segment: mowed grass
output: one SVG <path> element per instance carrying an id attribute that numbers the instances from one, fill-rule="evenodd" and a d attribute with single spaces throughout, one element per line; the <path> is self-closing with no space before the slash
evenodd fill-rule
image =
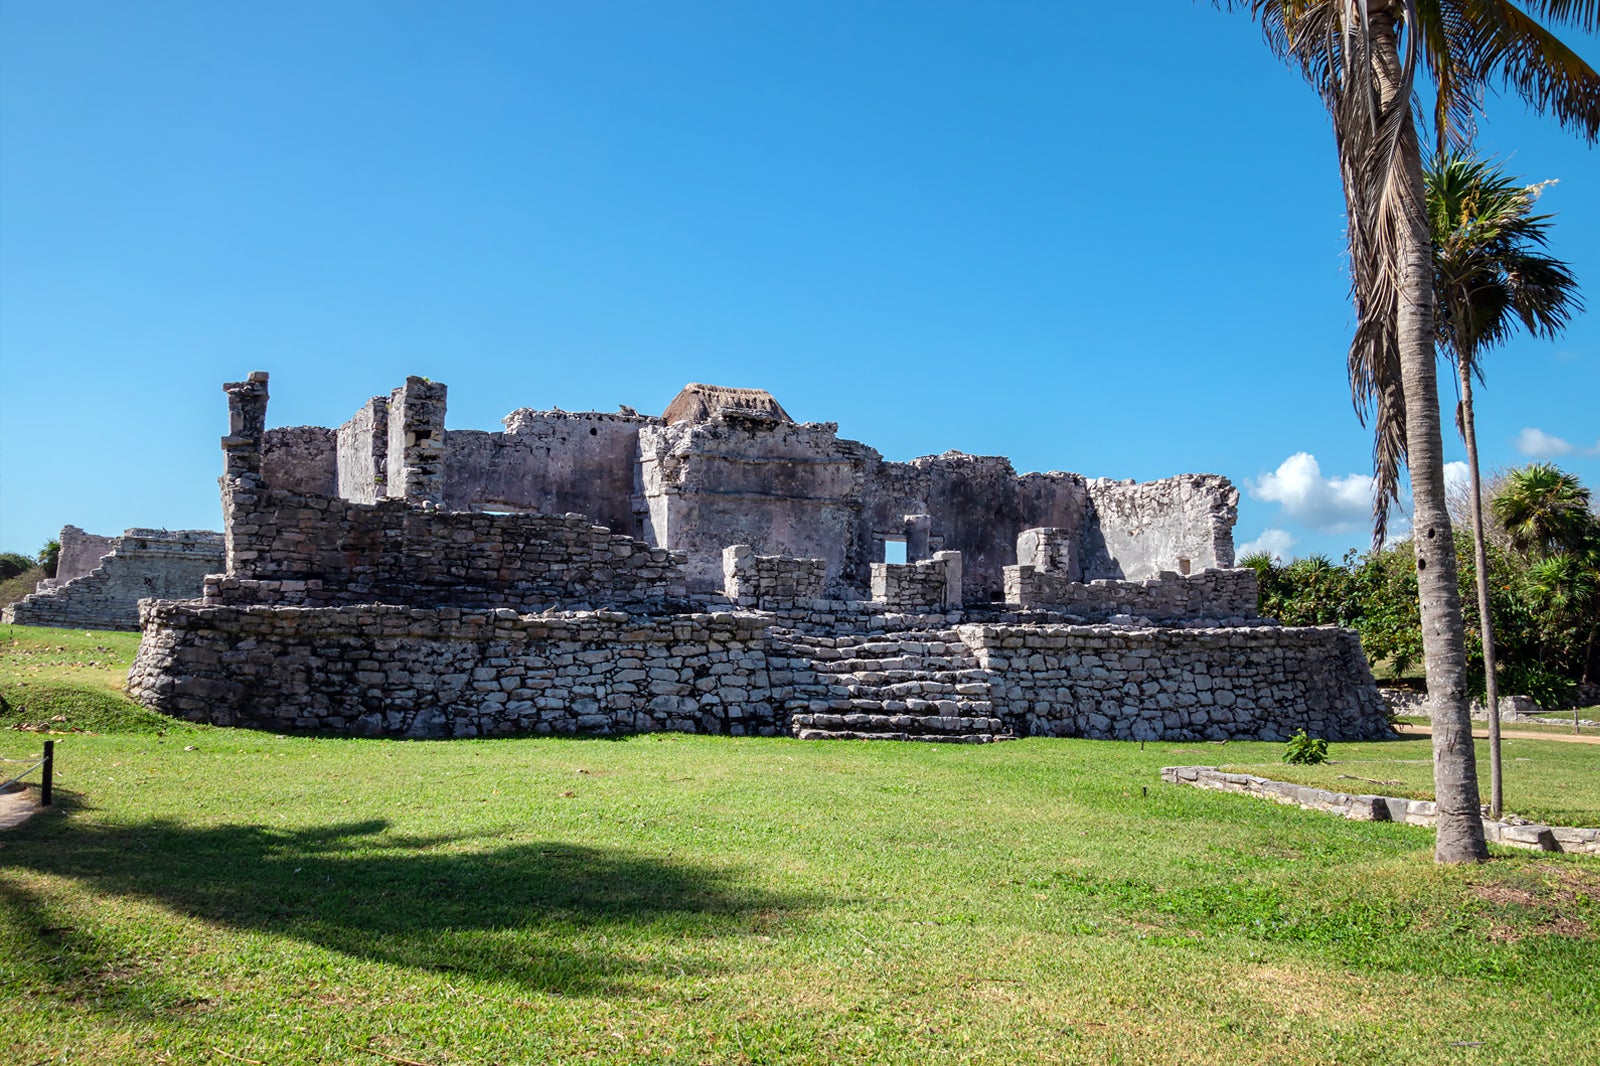
<path id="1" fill-rule="evenodd" d="M 527 739 L 427 743 L 290 737 L 174 724 L 167 732 L 57 736 L 59 808 L 0 835 L 0 1061 L 110 1063 L 1235 1063 L 1573 1063 L 1591 1061 L 1600 1020 L 1600 861 L 1507 851 L 1486 867 L 1436 868 L 1426 829 L 1348 822 L 1251 799 L 1160 783 L 1160 765 L 1273 760 L 1282 745 L 1187 745 L 1035 740 L 973 748 L 667 736 L 610 741 Z M 0 733 L 0 756 L 37 752 L 37 733 Z"/>
<path id="2" fill-rule="evenodd" d="M 1428 735 L 1371 743 L 1331 743 L 1328 762 L 1316 765 L 1291 765 L 1281 762 L 1282 746 L 1268 746 L 1264 758 L 1244 759 L 1238 754 L 1247 746 L 1228 744 L 1222 764 L 1228 770 L 1356 794 L 1373 794 L 1425 799 L 1433 799 L 1432 739 Z M 1534 821 L 1566 826 L 1600 827 L 1600 745 L 1502 737 L 1503 809 Z M 1481 739 L 1474 744 L 1482 802 L 1489 802 L 1489 745 Z"/>

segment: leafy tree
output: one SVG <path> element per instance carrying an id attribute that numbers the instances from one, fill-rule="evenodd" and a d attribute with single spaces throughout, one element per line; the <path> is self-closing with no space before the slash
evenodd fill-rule
<path id="1" fill-rule="evenodd" d="M 1469 475 L 1468 497 L 1480 639 L 1488 716 L 1492 814 L 1498 818 L 1502 808 L 1501 752 L 1489 573 L 1473 403 L 1473 380 L 1483 380 L 1482 357 L 1487 349 L 1508 339 L 1519 323 L 1535 336 L 1555 337 L 1582 306 L 1568 265 L 1544 253 L 1551 216 L 1532 213 L 1542 185 L 1523 186 L 1481 159 L 1445 152 L 1425 174 L 1428 216 L 1433 240 L 1437 312 L 1435 320 L 1439 348 L 1454 363 L 1459 391 L 1457 425 L 1466 446 Z"/>
<path id="2" fill-rule="evenodd" d="M 1600 76 L 1525 11 L 1507 0 L 1217 0 L 1226 8 L 1247 10 L 1262 27 L 1269 46 L 1299 68 L 1322 97 L 1332 119 L 1345 195 L 1357 326 L 1349 354 L 1352 395 L 1362 416 L 1375 412 L 1375 463 L 1378 487 L 1375 540 L 1381 540 L 1388 506 L 1398 495 L 1400 466 L 1409 468 L 1425 663 L 1434 721 L 1434 775 L 1439 817 L 1435 856 L 1440 863 L 1487 859 L 1479 809 L 1467 700 L 1466 659 L 1453 536 L 1445 500 L 1444 461 L 1435 368 L 1432 249 L 1425 206 L 1421 137 L 1412 113 L 1419 63 L 1436 89 L 1432 113 L 1439 146 L 1469 140 L 1473 113 L 1494 81 L 1506 84 L 1536 108 L 1594 140 L 1600 132 Z M 1524 6 L 1541 18 L 1593 30 L 1600 22 L 1600 0 L 1527 0 Z"/>
<path id="3" fill-rule="evenodd" d="M 61 549 L 59 541 L 51 540 L 42 548 L 37 557 L 37 563 L 44 568 L 46 577 L 55 578 Z"/>
<path id="4" fill-rule="evenodd" d="M 32 559 L 18 553 L 7 552 L 0 554 L 0 580 L 6 580 L 33 568 L 37 563 Z"/>

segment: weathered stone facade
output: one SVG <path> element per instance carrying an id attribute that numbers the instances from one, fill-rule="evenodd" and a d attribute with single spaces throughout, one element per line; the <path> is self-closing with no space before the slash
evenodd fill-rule
<path id="1" fill-rule="evenodd" d="M 1193 475 L 1140 486 L 1057 473 L 1017 476 L 1006 459 L 949 454 L 899 464 L 836 434 L 832 424 L 798 424 L 765 392 L 694 386 L 671 407 L 685 418 L 515 411 L 502 435 L 444 430 L 445 386 L 414 377 L 333 432 L 295 432 L 318 446 L 290 464 L 266 425 L 267 375 L 227 385 L 230 414 L 222 489 L 227 560 L 196 601 L 142 603 L 143 640 L 129 683 L 136 698 L 167 714 L 227 724 L 407 736 L 678 731 L 979 742 L 1021 735 L 1280 739 L 1301 726 L 1338 740 L 1387 734 L 1387 720 L 1352 633 L 1330 629 L 1285 629 L 1255 617 L 1253 573 L 1231 570 L 1234 491 L 1224 478 Z M 339 494 L 300 492 L 318 463 Z M 887 539 L 906 541 L 906 564 L 881 561 Z M 1129 525 L 1101 528 L 1113 512 Z"/>
<path id="2" fill-rule="evenodd" d="M 44 580 L 32 594 L 0 611 L 0 621 L 12 624 L 133 631 L 139 629 L 138 601 L 147 598 L 195 598 L 202 594 L 205 577 L 223 566 L 222 534 L 206 531 L 174 531 L 139 528 L 127 529 L 121 537 L 96 537 L 70 525 L 61 530 L 62 555 L 56 578 Z"/>

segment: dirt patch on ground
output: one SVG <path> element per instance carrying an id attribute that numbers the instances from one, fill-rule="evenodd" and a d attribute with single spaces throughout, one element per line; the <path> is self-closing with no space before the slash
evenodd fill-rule
<path id="1" fill-rule="evenodd" d="M 40 806 L 38 792 L 34 787 L 14 787 L 0 792 L 0 831 L 19 825 L 35 814 L 45 809 Z"/>
<path id="2" fill-rule="evenodd" d="M 1600 735 L 1576 735 L 1556 733 L 1542 733 L 1501 729 L 1501 739 L 1536 740 L 1547 740 L 1566 743 L 1575 743 L 1595 745 L 1600 743 Z M 1400 734 L 1408 736 L 1431 736 L 1432 730 L 1427 726 L 1400 723 L 1395 727 Z M 1473 739 L 1488 740 L 1488 733 L 1473 730 Z"/>
<path id="3" fill-rule="evenodd" d="M 1473 886 L 1474 895 L 1492 905 L 1504 908 L 1518 908 L 1535 912 L 1538 919 L 1531 925 L 1513 926 L 1501 921 L 1491 921 L 1486 934 L 1491 940 L 1507 943 L 1515 942 L 1527 936 L 1557 935 L 1584 938 L 1594 936 L 1589 923 L 1576 912 L 1583 903 L 1600 897 L 1600 873 L 1546 865 L 1538 865 L 1532 868 L 1545 876 L 1538 885 L 1493 883 Z"/>

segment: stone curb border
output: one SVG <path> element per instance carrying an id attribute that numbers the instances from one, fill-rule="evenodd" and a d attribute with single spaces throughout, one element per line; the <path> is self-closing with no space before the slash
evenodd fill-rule
<path id="1" fill-rule="evenodd" d="M 1237 773 L 1228 773 L 1211 766 L 1168 766 L 1160 770 L 1163 781 L 1219 791 L 1246 794 L 1360 821 L 1385 821 L 1421 826 L 1435 826 L 1437 817 L 1435 802 L 1374 795 L 1354 795 Z M 1573 853 L 1600 856 L 1600 829 L 1508 823 L 1484 819 L 1485 838 L 1491 843 L 1537 851 Z"/>

